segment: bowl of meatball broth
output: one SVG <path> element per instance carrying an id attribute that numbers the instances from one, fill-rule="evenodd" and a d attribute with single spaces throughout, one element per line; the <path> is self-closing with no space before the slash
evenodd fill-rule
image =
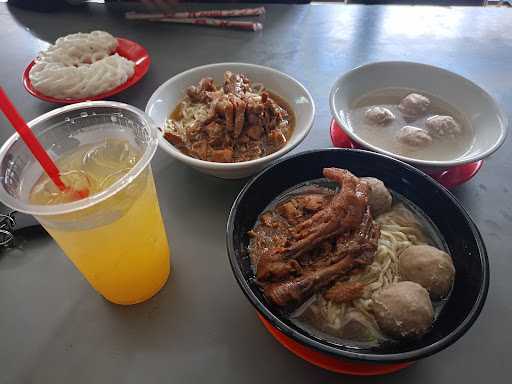
<path id="1" fill-rule="evenodd" d="M 271 68 L 246 63 L 216 63 L 190 69 L 175 76 L 163 83 L 152 95 L 146 107 L 146 112 L 161 129 L 160 148 L 176 159 L 201 172 L 222 178 L 230 179 L 247 177 L 263 169 L 269 162 L 282 156 L 300 144 L 312 127 L 315 111 L 314 102 L 310 94 L 302 84 L 288 75 Z"/>
<path id="2" fill-rule="evenodd" d="M 376 62 L 356 68 L 343 75 L 335 82 L 330 94 L 330 110 L 338 124 L 353 141 L 363 148 L 389 155 L 428 171 L 438 171 L 455 166 L 474 162 L 486 158 L 499 148 L 505 140 L 508 121 L 494 99 L 488 93 L 468 79 L 447 70 L 424 64 L 408 62 Z"/>
<path id="3" fill-rule="evenodd" d="M 274 162 L 245 186 L 233 204 L 227 224 L 227 249 L 233 273 L 243 292 L 267 323 L 302 346 L 329 356 L 378 364 L 394 364 L 417 360 L 441 351 L 462 337 L 478 317 L 485 302 L 489 281 L 489 269 L 486 251 L 480 233 L 469 215 L 450 192 L 414 167 L 388 156 L 369 151 L 346 149 L 326 149 L 305 152 Z M 431 203 L 434 195 L 437 204 Z"/>

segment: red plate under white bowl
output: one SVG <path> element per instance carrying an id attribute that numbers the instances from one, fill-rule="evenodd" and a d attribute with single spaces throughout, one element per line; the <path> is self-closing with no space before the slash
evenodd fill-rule
<path id="1" fill-rule="evenodd" d="M 482 166 L 484 160 L 481 160 L 470 163 L 451 167 L 449 169 L 436 172 L 428 171 L 424 171 L 447 188 L 453 188 L 462 184 L 468 181 L 475 176 Z M 353 141 L 343 130 L 333 117 L 330 126 L 330 134 L 333 145 L 340 148 L 365 149 Z"/>
<path id="2" fill-rule="evenodd" d="M 60 99 L 45 95 L 35 89 L 32 85 L 28 74 L 35 63 L 35 59 L 28 65 L 23 74 L 23 83 L 27 91 L 32 95 L 40 99 L 50 102 L 60 104 L 70 104 L 92 100 L 101 100 L 121 92 L 138 82 L 147 72 L 151 63 L 151 59 L 147 50 L 141 45 L 133 41 L 123 38 L 117 38 L 118 44 L 116 53 L 125 58 L 135 62 L 134 74 L 126 82 L 111 90 L 97 95 L 78 99 Z"/>

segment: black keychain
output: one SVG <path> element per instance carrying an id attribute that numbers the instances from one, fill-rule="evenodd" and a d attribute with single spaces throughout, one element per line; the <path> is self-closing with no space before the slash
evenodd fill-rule
<path id="1" fill-rule="evenodd" d="M 14 211 L 1 203 L 0 204 L 0 247 L 4 246 L 8 246 L 14 242 L 15 231 L 29 226 L 40 225 L 37 221 L 33 216 Z"/>

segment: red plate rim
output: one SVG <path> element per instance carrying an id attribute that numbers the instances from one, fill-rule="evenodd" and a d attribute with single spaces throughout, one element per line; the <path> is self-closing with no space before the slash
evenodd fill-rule
<path id="1" fill-rule="evenodd" d="M 360 362 L 354 362 L 334 357 L 318 351 L 314 350 L 299 343 L 284 334 L 271 325 L 261 314 L 257 313 L 258 317 L 269 332 L 280 344 L 300 358 L 314 365 L 329 371 L 337 373 L 358 376 L 372 376 L 383 375 L 393 373 L 408 367 L 414 362 L 408 362 L 392 364 L 376 364 Z"/>
<path id="2" fill-rule="evenodd" d="M 115 52 L 124 57 L 135 62 L 135 67 L 134 74 L 126 82 L 111 90 L 94 96 L 77 99 L 60 99 L 45 95 L 38 91 L 33 87 L 29 78 L 29 72 L 35 63 L 35 59 L 28 65 L 23 73 L 22 79 L 25 89 L 32 95 L 38 98 L 52 103 L 61 104 L 70 104 L 87 101 L 100 100 L 119 93 L 132 86 L 143 78 L 149 69 L 151 62 L 151 58 L 147 50 L 141 45 L 128 39 L 117 37 L 118 46 Z"/>

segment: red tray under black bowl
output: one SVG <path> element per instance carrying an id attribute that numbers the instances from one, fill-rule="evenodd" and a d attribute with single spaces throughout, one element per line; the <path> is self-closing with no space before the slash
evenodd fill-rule
<path id="1" fill-rule="evenodd" d="M 452 188 L 462 184 L 468 181 L 475 176 L 480 169 L 483 163 L 483 159 L 479 161 L 454 167 L 443 171 L 437 172 L 426 172 L 434 179 L 447 188 Z M 332 143 L 336 147 L 342 148 L 363 149 L 348 136 L 338 124 L 335 119 L 332 119 L 330 127 L 330 134 Z"/>
<path id="2" fill-rule="evenodd" d="M 315 350 L 299 343 L 287 336 L 271 325 L 262 315 L 258 314 L 259 318 L 265 327 L 280 344 L 299 357 L 308 362 L 319 367 L 336 373 L 359 376 L 374 376 L 387 374 L 399 371 L 409 366 L 414 363 L 409 362 L 392 364 L 376 364 L 359 362 L 355 362 L 339 358 Z"/>

